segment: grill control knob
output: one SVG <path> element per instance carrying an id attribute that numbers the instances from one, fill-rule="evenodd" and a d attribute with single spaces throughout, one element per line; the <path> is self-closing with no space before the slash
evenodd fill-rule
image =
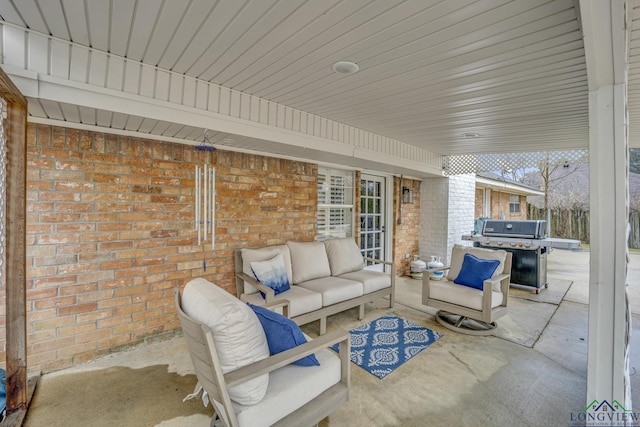
<path id="1" fill-rule="evenodd" d="M 525 241 L 524 246 L 527 248 L 531 247 L 531 243 L 530 242 L 526 242 Z"/>
<path id="2" fill-rule="evenodd" d="M 510 242 L 510 244 L 513 248 L 514 247 L 516 246 L 516 242 Z"/>
<path id="3" fill-rule="evenodd" d="M 498 241 L 496 242 L 497 246 L 502 246 L 503 244 L 503 242 L 502 241 Z"/>
<path id="4" fill-rule="evenodd" d="M 518 246 L 521 247 L 523 247 L 523 243 L 522 242 L 518 242 Z"/>

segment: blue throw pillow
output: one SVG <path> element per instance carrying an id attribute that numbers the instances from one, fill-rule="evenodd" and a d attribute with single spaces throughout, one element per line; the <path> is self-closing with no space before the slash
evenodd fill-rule
<path id="1" fill-rule="evenodd" d="M 250 307 L 256 314 L 264 330 L 270 352 L 273 355 L 306 343 L 307 341 L 298 325 L 294 321 L 268 309 L 248 303 Z M 292 364 L 303 366 L 321 365 L 313 353 L 292 363 Z"/>
<path id="2" fill-rule="evenodd" d="M 471 287 L 478 289 L 483 290 L 483 284 L 484 280 L 490 279 L 500 263 L 500 260 L 487 260 L 478 258 L 472 254 L 466 253 L 464 256 L 462 265 L 459 273 L 454 282 L 454 283 Z"/>
<path id="3" fill-rule="evenodd" d="M 251 268 L 257 280 L 263 284 L 274 290 L 275 296 L 290 289 L 290 285 L 287 274 L 282 254 L 281 253 L 266 261 L 255 261 L 250 263 Z M 263 299 L 266 295 L 261 292 Z"/>

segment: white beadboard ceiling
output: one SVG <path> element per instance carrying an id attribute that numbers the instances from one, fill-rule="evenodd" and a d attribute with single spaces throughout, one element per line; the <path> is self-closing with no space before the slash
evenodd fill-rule
<path id="1" fill-rule="evenodd" d="M 588 147 L 588 98 L 586 69 L 581 29 L 574 0 L 448 0 L 444 1 L 354 0 L 170 0 L 0 0 L 0 17 L 5 22 L 63 40 L 209 82 L 386 137 L 442 155 L 576 149 Z M 176 124 L 122 114 L 34 100 L 31 115 L 196 140 L 203 130 Z M 631 47 L 630 110 L 632 144 L 639 139 L 633 123 L 640 121 L 638 64 L 639 12 L 635 6 Z M 330 65 L 339 60 L 356 61 L 361 71 L 345 77 L 332 72 Z M 464 133 L 478 133 L 478 138 L 463 138 Z"/>

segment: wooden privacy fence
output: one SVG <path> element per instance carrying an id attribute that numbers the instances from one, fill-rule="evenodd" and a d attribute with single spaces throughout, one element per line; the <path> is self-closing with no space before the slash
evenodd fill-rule
<path id="1" fill-rule="evenodd" d="M 590 212 L 581 210 L 551 210 L 551 225 L 552 237 L 555 237 L 580 240 L 584 243 L 590 243 L 589 232 Z M 636 211 L 631 211 L 629 214 L 630 231 L 629 242 L 629 248 L 640 248 L 640 212 Z M 529 205 L 528 210 L 529 219 L 547 219 L 546 210 Z"/>

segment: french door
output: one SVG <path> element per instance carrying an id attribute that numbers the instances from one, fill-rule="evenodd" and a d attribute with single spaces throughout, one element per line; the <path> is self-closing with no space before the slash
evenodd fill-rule
<path id="1" fill-rule="evenodd" d="M 386 178 L 382 177 L 362 174 L 360 184 L 360 248 L 363 256 L 373 258 L 385 260 L 387 256 L 386 219 L 386 198 L 387 200 Z M 378 264 L 369 268 L 383 270 L 383 265 Z"/>

